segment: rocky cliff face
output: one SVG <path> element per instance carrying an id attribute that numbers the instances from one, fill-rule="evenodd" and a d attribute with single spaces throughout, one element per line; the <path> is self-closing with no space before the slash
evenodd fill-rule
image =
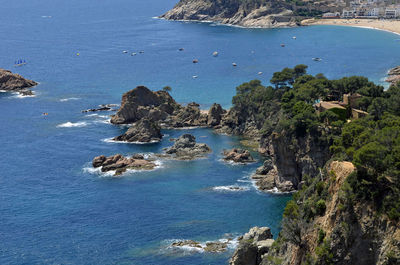
<path id="1" fill-rule="evenodd" d="M 30 88 L 37 85 L 38 84 L 34 81 L 30 80 L 24 78 L 18 74 L 14 74 L 10 71 L 4 69 L 0 69 L 0 90 L 12 92 L 18 92 L 22 94 L 23 95 L 33 95 L 33 92 L 28 88 Z"/>
<path id="2" fill-rule="evenodd" d="M 174 8 L 160 17 L 170 20 L 185 20 L 208 21 L 219 22 L 225 24 L 236 25 L 246 27 L 260 27 L 265 28 L 288 27 L 292 27 L 297 25 L 293 15 L 292 6 L 284 1 L 251 1 L 229 0 L 181 0 Z"/>
<path id="3" fill-rule="evenodd" d="M 324 206 L 320 212 L 313 217 L 307 217 L 308 200 L 311 193 L 317 193 L 319 188 L 312 185 L 304 188 L 295 202 L 299 206 L 292 212 L 285 212 L 282 231 L 275 243 L 260 257 L 255 250 L 241 244 L 235 253 L 240 253 L 243 257 L 248 255 L 254 259 L 258 258 L 256 262 L 248 263 L 238 262 L 234 254 L 231 260 L 231 265 L 248 264 L 266 265 L 279 264 L 285 265 L 318 264 L 400 264 L 400 227 L 398 222 L 390 221 L 384 214 L 379 214 L 369 203 L 360 201 L 355 204 L 347 204 L 344 200 L 346 189 L 346 179 L 356 169 L 351 162 L 344 162 L 334 161 L 328 164 L 325 174 L 319 176 L 324 181 L 317 185 L 325 187 L 319 192 L 327 192 Z M 291 214 L 300 214 L 299 219 L 293 220 Z M 259 242 L 252 241 L 252 245 L 260 245 Z"/>

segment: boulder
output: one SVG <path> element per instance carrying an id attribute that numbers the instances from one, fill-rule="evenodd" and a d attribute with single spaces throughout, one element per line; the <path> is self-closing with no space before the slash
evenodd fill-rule
<path id="1" fill-rule="evenodd" d="M 156 164 L 153 162 L 144 158 L 142 155 L 134 155 L 129 158 L 125 157 L 118 153 L 117 155 L 106 157 L 103 155 L 94 158 L 92 162 L 93 168 L 97 168 L 101 167 L 101 172 L 115 171 L 114 176 L 120 175 L 129 169 L 144 170 L 150 170 L 155 168 Z"/>
<path id="2" fill-rule="evenodd" d="M 216 253 L 223 252 L 227 250 L 228 244 L 231 240 L 229 239 L 223 242 L 220 241 L 206 242 L 205 245 L 193 240 L 184 240 L 172 243 L 171 247 L 177 248 L 181 248 L 186 247 L 194 248 L 205 251 L 206 252 Z"/>
<path id="3" fill-rule="evenodd" d="M 124 134 L 123 134 L 112 139 L 117 141 L 136 142 L 147 143 L 152 142 L 156 142 L 160 141 L 162 137 L 161 130 L 160 126 L 148 118 L 144 118 L 133 124 Z"/>
<path id="4" fill-rule="evenodd" d="M 229 262 L 230 265 L 256 265 L 260 263 L 262 255 L 267 254 L 274 241 L 271 232 L 270 228 L 266 227 L 252 227 L 250 231 L 239 238 L 239 242 L 238 246 Z"/>
<path id="5" fill-rule="evenodd" d="M 208 113 L 207 120 L 207 125 L 211 127 L 213 127 L 219 125 L 220 125 L 222 119 L 222 115 L 225 114 L 226 111 L 222 109 L 221 105 L 214 103 L 211 107 Z"/>
<path id="6" fill-rule="evenodd" d="M 33 93 L 29 88 L 30 88 L 37 85 L 38 84 L 34 81 L 27 79 L 24 78 L 18 74 L 14 74 L 10 71 L 4 69 L 0 69 L 0 90 L 5 91 L 14 92 L 18 92 L 25 96 L 29 96 L 34 94 Z"/>
<path id="7" fill-rule="evenodd" d="M 248 150 L 246 150 L 234 148 L 234 149 L 229 150 L 225 150 L 223 153 L 224 157 L 223 159 L 226 161 L 231 161 L 237 163 L 248 163 L 255 162 L 254 158 L 252 156 Z"/>
<path id="8" fill-rule="evenodd" d="M 211 148 L 205 144 L 201 143 L 196 143 L 196 140 L 194 136 L 190 134 L 185 134 L 176 139 L 173 146 L 169 148 L 165 149 L 165 153 L 171 157 L 176 159 L 183 160 L 190 160 L 203 157 L 212 152 Z"/>

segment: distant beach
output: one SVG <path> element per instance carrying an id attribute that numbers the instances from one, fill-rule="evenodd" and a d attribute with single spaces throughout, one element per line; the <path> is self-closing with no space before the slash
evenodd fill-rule
<path id="1" fill-rule="evenodd" d="M 369 19 L 308 19 L 301 21 L 302 25 L 331 25 L 346 26 L 366 28 L 381 30 L 391 32 L 400 35 L 400 20 L 391 20 Z"/>

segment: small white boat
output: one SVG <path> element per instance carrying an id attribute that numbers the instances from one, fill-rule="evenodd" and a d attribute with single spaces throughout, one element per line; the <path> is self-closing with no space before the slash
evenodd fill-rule
<path id="1" fill-rule="evenodd" d="M 232 66 L 236 67 L 238 65 L 236 63 L 232 63 Z"/>
<path id="2" fill-rule="evenodd" d="M 191 62 L 196 63 L 200 62 L 197 60 L 199 59 L 195 59 Z"/>
<path id="3" fill-rule="evenodd" d="M 134 56 L 138 54 L 134 52 L 130 54 L 132 55 L 130 56 Z"/>
<path id="4" fill-rule="evenodd" d="M 262 75 L 264 73 L 262 72 L 258 72 L 258 75 Z"/>
<path id="5" fill-rule="evenodd" d="M 184 51 L 184 48 L 180 48 L 177 50 L 181 51 Z"/>
<path id="6" fill-rule="evenodd" d="M 317 61 L 322 61 L 322 59 L 317 57 L 313 58 L 312 59 L 312 60 Z"/>
<path id="7" fill-rule="evenodd" d="M 129 52 L 125 50 L 121 52 L 125 54 Z"/>
<path id="8" fill-rule="evenodd" d="M 296 39 L 296 36 L 291 37 L 294 39 Z"/>
<path id="9" fill-rule="evenodd" d="M 143 54 L 145 52 L 142 50 L 138 52 L 141 54 Z"/>
<path id="10" fill-rule="evenodd" d="M 197 77 L 199 76 L 195 75 L 191 77 L 194 79 L 199 78 Z"/>
<path id="11" fill-rule="evenodd" d="M 216 51 L 215 52 L 214 51 L 212 55 L 215 57 L 216 57 L 220 54 Z"/>

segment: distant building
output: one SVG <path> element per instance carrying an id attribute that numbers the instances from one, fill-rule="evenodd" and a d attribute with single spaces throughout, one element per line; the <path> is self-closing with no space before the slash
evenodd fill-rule
<path id="1" fill-rule="evenodd" d="M 385 11 L 385 17 L 388 18 L 396 18 L 397 16 L 397 9 L 393 8 L 386 8 Z"/>
<path id="2" fill-rule="evenodd" d="M 354 18 L 356 15 L 356 10 L 352 9 L 354 10 L 343 10 L 342 14 L 342 18 Z"/>
<path id="3" fill-rule="evenodd" d="M 370 17 L 379 17 L 380 13 L 380 8 L 372 8 L 368 10 L 366 15 Z"/>
<path id="4" fill-rule="evenodd" d="M 338 18 L 340 17 L 340 13 L 338 12 L 327 12 L 329 13 L 324 13 L 322 16 L 322 18 Z"/>

